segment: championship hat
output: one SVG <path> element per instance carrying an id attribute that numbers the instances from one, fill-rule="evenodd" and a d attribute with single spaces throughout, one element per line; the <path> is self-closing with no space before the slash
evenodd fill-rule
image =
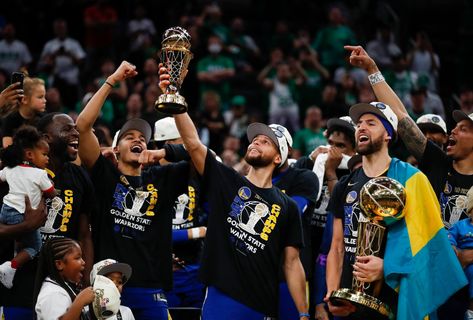
<path id="1" fill-rule="evenodd" d="M 262 123 L 254 122 L 249 125 L 247 129 L 247 136 L 250 143 L 256 136 L 261 135 L 267 136 L 269 138 L 274 142 L 278 149 L 282 159 L 278 167 L 280 167 L 286 162 L 288 155 L 288 148 L 289 144 L 284 132 L 288 130 L 282 126 L 278 125 L 274 125 L 271 127 L 267 125 Z M 292 146 L 292 136 L 290 140 Z"/>
<path id="2" fill-rule="evenodd" d="M 154 139 L 156 141 L 162 141 L 173 140 L 179 138 L 180 138 L 180 134 L 177 128 L 175 121 L 173 117 L 166 117 L 155 122 Z"/>
<path id="3" fill-rule="evenodd" d="M 439 132 L 446 134 L 447 134 L 447 129 L 445 121 L 438 115 L 432 114 L 425 114 L 418 118 L 416 122 L 418 126 L 422 131 L 427 130 Z"/>

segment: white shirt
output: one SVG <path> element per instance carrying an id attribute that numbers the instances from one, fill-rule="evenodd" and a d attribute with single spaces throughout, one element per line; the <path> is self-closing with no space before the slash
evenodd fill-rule
<path id="1" fill-rule="evenodd" d="M 18 165 L 12 168 L 7 167 L 0 171 L 0 180 L 8 182 L 9 188 L 9 193 L 4 196 L 3 202 L 9 206 L 15 208 L 18 212 L 23 213 L 25 212 L 25 195 L 28 195 L 32 208 L 37 208 L 41 200 L 42 194 L 43 192 L 52 190 L 54 187 L 45 170 L 25 165 Z"/>
<path id="2" fill-rule="evenodd" d="M 124 320 L 135 320 L 134 316 L 130 308 L 129 308 L 125 306 L 120 306 L 121 319 Z M 108 320 L 117 320 L 117 316 L 115 315 L 113 316 L 106 319 Z"/>
<path id="3" fill-rule="evenodd" d="M 85 58 L 86 54 L 79 42 L 71 38 L 65 38 L 64 40 L 60 40 L 58 37 L 47 42 L 44 47 L 41 56 L 41 60 L 47 55 L 51 55 L 57 52 L 59 48 L 63 47 L 65 51 L 73 56 L 77 59 L 80 60 Z M 79 84 L 79 69 L 70 56 L 64 55 L 59 55 L 55 57 L 54 73 L 67 82 L 74 85 Z"/>
<path id="4" fill-rule="evenodd" d="M 22 42 L 18 40 L 9 43 L 5 40 L 0 41 L 0 42 L 0 68 L 5 70 L 8 74 L 12 72 L 17 71 L 23 66 L 30 63 L 32 59 L 31 55 L 26 45 Z"/>
<path id="5" fill-rule="evenodd" d="M 60 286 L 48 277 L 47 277 L 43 283 L 39 293 L 35 308 L 36 315 L 38 320 L 55 320 L 65 314 L 71 305 L 72 301 L 69 295 L 65 289 Z"/>

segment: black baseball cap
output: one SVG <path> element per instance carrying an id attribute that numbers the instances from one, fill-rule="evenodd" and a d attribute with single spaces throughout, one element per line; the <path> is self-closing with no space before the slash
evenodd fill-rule
<path id="1" fill-rule="evenodd" d="M 134 118 L 127 121 L 121 128 L 118 134 L 117 141 L 117 143 L 126 132 L 130 130 L 136 130 L 140 132 L 144 135 L 147 144 L 149 142 L 151 137 L 152 131 L 151 127 L 148 122 L 142 119 L 138 118 Z"/>

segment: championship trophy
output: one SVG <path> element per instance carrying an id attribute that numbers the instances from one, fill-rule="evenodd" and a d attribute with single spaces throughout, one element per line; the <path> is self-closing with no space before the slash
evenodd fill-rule
<path id="1" fill-rule="evenodd" d="M 405 188 L 397 181 L 393 179 L 385 177 L 379 177 L 370 180 L 361 188 L 359 204 L 369 222 L 359 222 L 357 240 L 356 256 L 367 256 L 371 255 L 379 257 L 384 248 L 382 246 L 384 233 L 387 227 L 404 217 L 403 209 L 405 205 L 406 195 Z M 361 319 L 389 319 L 394 317 L 391 309 L 388 305 L 377 298 L 382 284 L 382 280 L 369 283 L 365 282 L 359 281 L 353 275 L 352 288 L 342 288 L 333 292 L 330 297 L 330 301 L 335 305 L 339 305 L 341 301 L 346 301 L 357 307 L 355 313 Z"/>
<path id="2" fill-rule="evenodd" d="M 160 58 L 162 63 L 167 70 L 170 76 L 169 81 L 170 83 L 166 89 L 166 92 L 160 95 L 155 103 L 155 109 L 166 114 L 179 114 L 187 111 L 187 104 L 184 97 L 179 94 L 179 90 L 186 75 L 189 63 L 193 56 L 190 50 L 191 44 L 190 42 L 191 38 L 187 31 L 180 27 L 173 27 L 166 30 L 163 35 L 162 46 L 160 53 Z"/>

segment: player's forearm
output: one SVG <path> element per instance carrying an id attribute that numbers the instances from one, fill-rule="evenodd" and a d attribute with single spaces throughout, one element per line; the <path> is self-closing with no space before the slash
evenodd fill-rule
<path id="1" fill-rule="evenodd" d="M 286 261 L 284 265 L 284 271 L 288 288 L 290 292 L 296 307 L 299 313 L 308 313 L 308 305 L 306 293 L 306 284 L 305 273 L 301 262 L 298 256 L 297 258 L 291 258 L 290 261 Z"/>
<path id="2" fill-rule="evenodd" d="M 186 149 L 189 153 L 191 157 L 193 163 L 198 172 L 202 174 L 204 170 L 206 153 L 207 153 L 207 150 L 200 140 L 195 126 L 189 115 L 187 113 L 183 113 L 174 116 L 178 130 L 183 141 Z"/>
<path id="3" fill-rule="evenodd" d="M 344 249 L 336 247 L 336 248 L 331 247 L 331 248 L 327 257 L 326 273 L 327 291 L 327 295 L 334 291 L 338 289 L 340 281 L 343 262 Z"/>
<path id="4" fill-rule="evenodd" d="M 92 127 L 95 122 L 100 114 L 101 109 L 111 91 L 114 84 L 106 80 L 111 85 L 104 83 L 89 101 L 85 107 L 79 115 L 76 122 L 77 129 L 80 133 L 92 130 Z"/>

